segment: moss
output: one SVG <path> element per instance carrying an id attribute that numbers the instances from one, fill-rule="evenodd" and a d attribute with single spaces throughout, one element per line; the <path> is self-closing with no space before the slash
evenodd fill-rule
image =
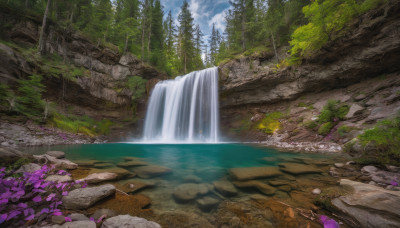
<path id="1" fill-rule="evenodd" d="M 319 122 L 322 123 L 331 122 L 335 122 L 339 120 L 343 120 L 348 112 L 349 110 L 349 106 L 344 104 L 341 104 L 340 101 L 334 100 L 329 100 L 322 110 L 318 117 Z"/>
<path id="2" fill-rule="evenodd" d="M 319 125 L 315 122 L 317 121 L 308 120 L 310 121 L 306 121 L 304 124 L 305 127 L 309 129 L 314 129 Z"/>
<path id="3" fill-rule="evenodd" d="M 344 136 L 348 134 L 346 133 L 349 133 L 352 129 L 351 127 L 344 125 L 342 126 L 340 126 L 337 131 L 340 136 L 342 137 Z"/>
<path id="4" fill-rule="evenodd" d="M 304 103 L 305 102 L 301 102 L 296 105 L 299 107 L 304 107 L 310 110 L 314 109 L 314 107 L 312 105 Z"/>
<path id="5" fill-rule="evenodd" d="M 81 117 L 71 116 L 68 117 L 57 113 L 53 115 L 51 123 L 57 127 L 63 130 L 75 133 L 81 133 L 92 137 L 96 135 L 103 135 L 108 133 L 113 123 L 109 120 L 96 121 L 89 117 L 85 116 Z"/>
<path id="6" fill-rule="evenodd" d="M 274 133 L 281 128 L 281 125 L 279 121 L 280 118 L 283 118 L 284 115 L 280 112 L 273 112 L 271 113 L 265 115 L 265 116 L 260 122 L 257 127 L 258 129 L 262 130 L 267 134 L 272 134 Z"/>
<path id="7" fill-rule="evenodd" d="M 318 132 L 318 134 L 323 135 L 327 135 L 334 126 L 334 123 L 330 122 L 328 122 L 323 124 L 319 127 Z"/>

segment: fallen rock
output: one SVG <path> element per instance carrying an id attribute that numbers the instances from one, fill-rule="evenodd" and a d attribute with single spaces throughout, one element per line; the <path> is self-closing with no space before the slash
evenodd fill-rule
<path id="1" fill-rule="evenodd" d="M 238 193 L 237 190 L 231 182 L 227 181 L 214 181 L 213 184 L 216 190 L 222 194 L 222 195 L 227 196 L 233 196 L 237 194 Z"/>
<path id="2" fill-rule="evenodd" d="M 127 167 L 144 166 L 149 165 L 148 163 L 143 161 L 137 160 L 131 160 L 129 161 L 121 162 L 117 163 L 117 166 L 122 167 Z"/>
<path id="3" fill-rule="evenodd" d="M 263 178 L 267 178 L 274 177 L 282 175 L 282 173 L 275 167 L 249 167 L 245 168 L 233 168 L 229 170 L 229 173 L 236 179 L 241 181 L 246 180 L 250 180 Z"/>
<path id="4" fill-rule="evenodd" d="M 70 176 L 64 175 L 48 175 L 50 176 L 46 177 L 45 181 L 49 181 L 61 183 L 59 182 L 65 182 L 72 181 L 72 178 Z"/>
<path id="5" fill-rule="evenodd" d="M 135 227 L 140 228 L 160 228 L 162 227 L 158 224 L 154 222 L 146 220 L 147 219 L 137 217 L 133 217 L 129 215 L 121 215 L 106 219 L 101 226 L 101 228 L 131 228 Z"/>
<path id="6" fill-rule="evenodd" d="M 208 212 L 217 206 L 220 202 L 221 201 L 212 197 L 208 197 L 209 196 L 196 200 L 197 206 L 203 211 Z"/>
<path id="7" fill-rule="evenodd" d="M 98 183 L 106 181 L 116 180 L 118 177 L 119 176 L 115 173 L 105 172 L 101 173 L 93 173 L 89 175 L 83 179 L 81 180 L 83 180 L 90 184 Z"/>
<path id="8" fill-rule="evenodd" d="M 177 187 L 174 191 L 173 196 L 177 202 L 181 203 L 185 203 L 192 200 L 196 199 L 198 196 L 207 194 L 210 190 L 208 186 L 205 184 L 197 184 L 190 183 L 186 184 L 182 184 Z"/>
<path id="9" fill-rule="evenodd" d="M 151 178 L 167 174 L 171 172 L 171 169 L 170 169 L 166 167 L 154 165 L 150 165 L 148 166 L 142 166 L 136 167 L 133 169 L 136 174 L 141 178 Z"/>
<path id="10" fill-rule="evenodd" d="M 101 217 L 103 216 L 104 219 L 109 218 L 116 216 L 117 216 L 117 214 L 114 210 L 108 209 L 98 209 L 100 210 L 96 210 L 96 212 L 92 215 L 90 216 L 96 221 Z"/>
<path id="11" fill-rule="evenodd" d="M 69 217 L 70 217 L 72 221 L 86 221 L 91 220 L 88 217 L 83 214 L 78 213 L 74 213 L 68 216 Z"/>
<path id="12" fill-rule="evenodd" d="M 295 163 L 280 163 L 279 166 L 282 171 L 295 175 L 305 174 L 318 173 L 322 173 L 322 170 L 310 165 L 306 165 Z"/>
<path id="13" fill-rule="evenodd" d="M 40 164 L 54 164 L 56 168 L 61 169 L 75 169 L 79 166 L 77 164 L 70 161 L 66 159 L 59 159 L 49 155 L 45 154 L 43 155 L 34 155 L 34 157 L 39 163 Z"/>
<path id="14" fill-rule="evenodd" d="M 45 153 L 48 155 L 54 157 L 58 159 L 66 158 L 65 157 L 65 153 L 61 151 L 49 151 Z"/>
<path id="15" fill-rule="evenodd" d="M 398 214 L 400 210 L 400 192 L 386 190 L 382 188 L 375 186 L 345 179 L 340 179 L 340 186 L 351 186 L 354 191 L 350 194 L 333 199 L 332 204 L 345 213 L 355 218 L 361 225 L 361 227 L 400 227 L 400 217 Z"/>
<path id="16" fill-rule="evenodd" d="M 37 164 L 33 163 L 28 163 L 30 164 L 23 165 L 16 171 L 14 172 L 17 173 L 23 173 L 27 172 L 31 173 L 33 172 L 41 169 L 41 166 Z"/>
<path id="17" fill-rule="evenodd" d="M 110 184 L 105 185 L 78 189 L 71 191 L 70 191 L 68 195 L 67 196 L 63 196 L 62 201 L 64 206 L 68 209 L 86 209 L 102 199 L 114 194 L 116 190 L 114 186 Z"/>
<path id="18" fill-rule="evenodd" d="M 257 189 L 262 193 L 269 196 L 275 194 L 276 190 L 275 188 L 270 186 L 270 185 L 257 181 L 251 180 L 253 181 L 249 181 L 241 182 L 237 181 L 233 182 L 234 185 L 239 188 L 255 188 Z"/>

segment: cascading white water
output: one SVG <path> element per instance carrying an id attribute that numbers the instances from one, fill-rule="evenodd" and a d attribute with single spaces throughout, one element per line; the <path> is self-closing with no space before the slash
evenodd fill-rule
<path id="1" fill-rule="evenodd" d="M 147 110 L 145 121 L 143 138 L 145 142 L 162 143 L 193 143 L 202 142 L 213 143 L 218 142 L 219 135 L 218 86 L 218 71 L 217 67 L 207 69 L 190 73 L 172 80 L 168 80 L 157 83 L 152 92 Z"/>

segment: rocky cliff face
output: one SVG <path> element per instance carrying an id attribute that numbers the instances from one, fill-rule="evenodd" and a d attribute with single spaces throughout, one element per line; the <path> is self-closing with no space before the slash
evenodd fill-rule
<path id="1" fill-rule="evenodd" d="M 46 34 L 45 48 L 47 53 L 61 55 L 63 63 L 71 64 L 75 67 L 85 69 L 85 74 L 80 75 L 73 80 L 67 80 L 59 75 L 59 77 L 51 77 L 44 75 L 44 82 L 47 88 L 45 98 L 52 101 L 60 101 L 76 106 L 81 114 L 87 114 L 93 116 L 109 118 L 122 118 L 132 114 L 130 110 L 132 92 L 125 86 L 129 76 L 140 76 L 146 79 L 164 79 L 166 76 L 138 59 L 130 53 L 120 54 L 117 47 L 97 45 L 78 33 L 57 26 L 50 21 Z M 40 18 L 19 16 L 2 8 L 0 12 L 0 19 L 4 25 L 1 37 L 5 40 L 9 40 L 25 48 L 34 48 L 39 40 Z M 0 82 L 13 85 L 16 81 L 34 73 L 41 73 L 41 64 L 21 55 L 21 49 L 14 48 L 4 44 L 0 44 Z"/>
<path id="2" fill-rule="evenodd" d="M 245 57 L 231 61 L 220 66 L 221 115 L 221 125 L 228 136 L 241 140 L 261 141 L 270 140 L 272 145 L 279 145 L 288 148 L 298 149 L 299 143 L 306 142 L 313 142 L 313 144 L 303 146 L 308 150 L 320 150 L 325 151 L 330 148 L 335 151 L 341 147 L 331 146 L 328 142 L 344 143 L 378 120 L 396 115 L 400 110 L 400 38 L 400 2 L 393 0 L 380 7 L 363 15 L 354 21 L 346 32 L 341 38 L 329 43 L 316 55 L 309 59 L 305 59 L 301 65 L 277 70 L 273 63 L 274 53 L 266 53 L 256 56 Z M 315 120 L 328 100 L 337 100 L 351 108 L 346 118 L 337 125 L 328 136 L 320 135 L 304 126 L 307 122 Z M 280 119 L 281 127 L 274 136 L 267 136 L 255 128 L 264 114 L 278 111 L 284 114 L 285 118 Z M 350 133 L 345 136 L 339 136 L 336 129 L 345 125 L 352 129 Z"/>

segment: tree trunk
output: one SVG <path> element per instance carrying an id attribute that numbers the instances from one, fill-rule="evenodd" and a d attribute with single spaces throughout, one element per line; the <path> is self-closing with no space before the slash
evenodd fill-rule
<path id="1" fill-rule="evenodd" d="M 124 49 L 124 53 L 126 53 L 128 51 L 128 47 L 129 37 L 130 36 L 126 35 L 125 45 Z"/>
<path id="2" fill-rule="evenodd" d="M 51 0 L 48 0 L 45 11 L 43 18 L 42 26 L 41 28 L 39 42 L 39 46 L 38 50 L 41 56 L 42 55 L 43 55 L 45 51 L 44 36 L 45 29 L 47 20 L 48 13 Z"/>
<path id="3" fill-rule="evenodd" d="M 271 34 L 272 42 L 275 54 L 276 57 L 278 62 L 280 61 L 279 57 L 278 56 L 276 47 L 274 37 L 272 31 Z"/>

